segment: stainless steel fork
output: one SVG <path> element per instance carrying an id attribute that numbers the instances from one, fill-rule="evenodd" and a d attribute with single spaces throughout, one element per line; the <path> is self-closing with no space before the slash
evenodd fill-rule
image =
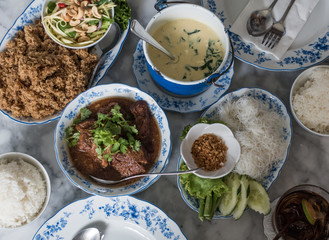
<path id="1" fill-rule="evenodd" d="M 291 8 L 295 1 L 296 0 L 291 0 L 287 8 L 282 16 L 280 20 L 273 24 L 273 25 L 270 30 L 266 33 L 261 43 L 269 48 L 273 49 L 280 40 L 285 33 L 285 29 L 284 22 Z"/>

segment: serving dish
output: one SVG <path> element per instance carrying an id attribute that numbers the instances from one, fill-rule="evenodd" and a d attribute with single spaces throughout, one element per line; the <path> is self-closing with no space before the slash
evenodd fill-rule
<path id="1" fill-rule="evenodd" d="M 42 22 L 45 30 L 49 37 L 58 44 L 65 47 L 69 48 L 76 49 L 88 48 L 93 46 L 103 40 L 105 36 L 109 33 L 111 27 L 113 27 L 112 24 L 110 25 L 102 36 L 96 40 L 88 44 L 83 42 L 88 42 L 88 39 L 87 41 L 85 40 L 78 44 L 77 43 L 73 44 L 67 44 L 63 42 L 61 42 L 57 36 L 49 30 L 51 29 L 49 25 L 45 23 L 45 17 L 49 15 L 46 11 L 47 11 L 49 2 L 54 2 L 57 4 L 58 2 L 54 0 L 45 0 L 42 7 L 41 16 Z M 80 23 L 80 19 L 82 20 L 87 17 L 85 12 L 88 10 L 82 10 L 81 14 L 79 19 L 77 19 Z M 113 20 L 114 16 L 114 6 L 110 11 L 110 16 Z M 79 4 L 80 11 L 81 10 L 80 6 L 82 6 L 80 2 L 75 2 L 73 5 Z M 92 14 L 89 18 L 94 16 Z M 62 10 L 60 7 L 58 10 Z M 63 7 L 66 9 L 67 6 Z M 100 15 L 98 18 L 102 17 Z M 99 15 L 98 10 L 97 13 Z M 98 32 L 98 27 L 97 30 Z"/>
<path id="2" fill-rule="evenodd" d="M 163 172 L 168 162 L 171 151 L 171 146 L 170 131 L 167 118 L 163 111 L 152 97 L 136 88 L 121 84 L 108 84 L 94 87 L 82 93 L 68 104 L 57 124 L 55 132 L 55 148 L 57 160 L 60 167 L 66 176 L 74 185 L 91 194 L 105 196 L 115 196 L 135 194 L 145 189 L 155 182 L 160 176 L 151 176 L 140 179 L 140 180 L 129 185 L 119 187 L 101 186 L 88 180 L 80 174 L 70 161 L 70 156 L 68 150 L 68 145 L 65 139 L 65 129 L 71 125 L 76 116 L 80 113 L 80 109 L 87 106 L 92 102 L 110 97 L 119 97 L 128 98 L 134 100 L 145 100 L 148 104 L 150 110 L 157 122 L 160 130 L 161 138 L 161 145 L 158 159 L 155 163 L 150 172 Z"/>
<path id="3" fill-rule="evenodd" d="M 181 96 L 185 97 L 192 96 L 202 93 L 212 85 L 216 83 L 216 79 L 221 76 L 221 72 L 225 71 L 224 65 L 225 67 L 230 51 L 230 44 L 228 35 L 223 24 L 217 16 L 210 11 L 198 5 L 190 4 L 184 3 L 186 4 L 179 4 L 163 9 L 152 17 L 146 27 L 146 31 L 150 34 L 155 34 L 158 29 L 167 24 L 184 19 L 196 19 L 206 27 L 209 27 L 219 39 L 221 48 L 220 50 L 214 47 L 220 54 L 222 60 L 218 67 L 212 69 L 210 75 L 199 80 L 189 81 L 185 81 L 179 80 L 170 75 L 170 72 L 165 73 L 165 71 L 168 67 L 161 68 L 160 65 L 157 65 L 155 59 L 151 57 L 151 52 L 147 43 L 143 40 L 143 49 L 146 60 L 147 67 L 154 81 L 166 91 L 176 96 Z M 182 45 L 189 49 L 191 48 L 191 41 L 199 41 L 202 47 L 204 43 L 210 45 L 211 41 L 203 42 L 204 36 L 197 32 L 203 32 L 201 27 L 196 29 L 186 25 L 186 29 L 190 29 L 191 33 L 183 32 L 185 38 L 190 39 L 195 35 L 199 36 L 193 38 L 197 40 L 184 40 L 183 42 L 189 42 L 189 47 Z M 212 58 L 207 60 L 208 65 L 206 64 L 206 60 L 203 59 L 204 65 L 198 68 L 210 68 L 212 62 L 218 60 Z M 182 53 L 180 59 L 178 55 L 176 58 L 181 60 L 177 63 L 184 63 L 183 57 L 186 52 L 193 52 L 195 51 L 187 51 Z M 186 63 L 190 63 L 194 56 L 192 55 Z M 206 49 L 199 49 L 196 47 L 199 52 L 206 51 Z M 165 37 L 170 36 L 170 29 Z M 170 39 L 169 41 L 176 41 L 178 40 Z M 180 32 L 179 27 L 175 30 Z M 167 63 L 163 66 L 168 66 Z M 184 74 L 186 76 L 188 71 Z M 177 67 L 179 64 L 175 64 Z"/>
<path id="4" fill-rule="evenodd" d="M 151 95 L 163 109 L 184 113 L 200 111 L 208 107 L 215 102 L 226 92 L 230 85 L 233 76 L 234 70 L 234 63 L 231 67 L 224 75 L 219 78 L 218 83 L 222 85 L 222 88 L 212 85 L 209 89 L 202 93 L 198 95 L 191 97 L 181 97 L 173 96 L 167 93 L 156 84 L 150 75 L 147 68 L 145 58 L 142 47 L 142 40 L 140 40 L 137 45 L 135 51 L 133 55 L 133 72 L 138 85 L 141 90 Z M 230 54 L 227 64 L 226 63 L 225 68 L 229 66 L 229 62 L 231 61 L 232 55 Z"/>
<path id="5" fill-rule="evenodd" d="M 242 96 L 250 96 L 260 101 L 265 104 L 268 108 L 273 110 L 284 119 L 284 126 L 282 129 L 282 139 L 284 142 L 286 147 L 285 148 L 284 158 L 280 159 L 276 164 L 274 164 L 270 170 L 268 175 L 263 178 L 260 182 L 266 190 L 270 190 L 269 189 L 279 175 L 281 170 L 284 165 L 287 158 L 291 142 L 292 130 L 291 124 L 291 120 L 286 107 L 281 100 L 269 92 L 265 90 L 257 88 L 243 88 L 236 91 L 228 93 L 222 97 L 214 104 L 202 113 L 201 117 L 209 119 L 219 120 L 217 116 L 217 109 L 221 107 L 222 104 L 232 99 L 237 99 Z M 189 195 L 184 189 L 180 182 L 179 178 L 178 176 L 177 181 L 178 187 L 182 197 L 189 207 L 196 211 L 198 211 L 199 204 L 197 200 Z M 215 219 L 222 218 L 227 218 L 220 215 L 220 212 L 216 211 L 214 217 Z M 183 161 L 180 155 L 177 168 L 179 169 L 179 167 Z"/>
<path id="6" fill-rule="evenodd" d="M 11 152 L 5 153 L 0 155 L 0 163 L 4 161 L 7 162 L 22 160 L 22 161 L 31 165 L 35 167 L 40 173 L 45 185 L 45 198 L 42 205 L 38 213 L 33 218 L 28 218 L 30 222 L 26 222 L 22 225 L 15 227 L 9 228 L 5 228 L 5 229 L 15 229 L 27 226 L 37 220 L 43 213 L 47 207 L 48 203 L 50 199 L 51 191 L 51 186 L 50 179 L 47 172 L 42 164 L 38 160 L 31 156 L 27 154 L 18 152 Z M 21 186 L 17 186 L 13 185 L 9 192 L 12 193 L 15 191 L 21 195 L 16 197 L 23 204 L 25 198 L 29 197 L 32 192 L 32 189 L 29 189 L 30 193 L 24 193 L 28 187 L 34 187 L 33 184 L 35 184 L 35 179 L 31 179 L 31 176 L 23 176 L 20 180 L 25 182 L 23 183 L 18 182 L 18 184 L 22 184 Z M 31 215 L 31 209 L 28 209 L 31 203 L 25 202 L 24 207 L 27 211 L 29 210 L 28 214 Z M 21 212 L 22 208 L 18 205 L 11 205 L 20 209 Z M 19 218 L 15 219 L 16 224 L 20 221 L 17 219 Z M 33 188 L 33 194 L 37 194 Z M 5 188 L 7 186 L 1 186 Z M 21 170 L 20 174 L 23 172 Z M 18 217 L 23 217 L 22 215 Z M 4 228 L 0 228 L 0 229 L 4 229 Z M 5 180 L 5 175 L 4 178 Z"/>
<path id="7" fill-rule="evenodd" d="M 21 14 L 16 20 L 4 36 L 0 43 L 0 52 L 6 48 L 6 43 L 15 36 L 16 33 L 20 30 L 26 25 L 33 24 L 34 21 L 40 19 L 41 15 L 42 7 L 44 0 L 33 0 L 25 9 Z M 105 75 L 119 54 L 122 48 L 128 33 L 128 29 L 122 32 L 121 36 L 116 45 L 112 50 L 107 53 L 106 59 L 100 68 L 94 79 L 94 85 L 97 85 L 102 79 Z M 40 120 L 28 119 L 24 119 L 16 118 L 12 116 L 7 112 L 1 109 L 0 110 L 2 113 L 11 119 L 19 123 L 30 125 L 44 124 L 55 120 L 59 118 L 61 114 L 60 112 L 55 115 Z M 95 45 L 96 48 L 99 45 Z"/>
<path id="8" fill-rule="evenodd" d="M 318 132 L 309 128 L 310 127 L 306 126 L 301 119 L 299 119 L 298 115 L 301 116 L 301 114 L 297 114 L 293 106 L 293 98 L 301 87 L 305 86 L 305 83 L 308 81 L 315 71 L 329 71 L 329 66 L 327 65 L 317 65 L 319 66 L 314 66 L 307 69 L 301 73 L 300 74 L 295 80 L 291 88 L 289 100 L 290 100 L 290 107 L 292 114 L 299 125 L 304 129 L 310 133 L 319 136 L 328 137 L 329 133 L 324 133 Z M 311 94 L 309 89 L 313 86 L 310 86 L 304 90 L 305 94 L 309 93 L 309 97 L 310 96 L 314 94 Z M 319 90 L 319 88 L 324 89 L 327 87 L 326 86 L 321 86 L 315 89 Z M 323 104 L 323 102 L 328 104 L 328 102 L 323 99 L 321 99 Z M 329 76 L 326 77 L 328 78 L 323 78 L 328 81 Z M 310 103 L 313 102 L 313 99 L 310 99 Z M 317 117 L 315 113 L 312 117 Z M 308 105 L 304 104 L 304 107 Z M 326 109 L 325 109 L 321 111 L 326 111 Z M 313 104 L 309 106 L 310 108 Z"/>
<path id="9" fill-rule="evenodd" d="M 72 239 L 79 230 L 89 227 L 97 227 L 104 235 L 103 240 L 112 239 L 134 239 L 138 240 L 146 239 L 150 240 L 161 239 L 186 239 L 178 225 L 161 210 L 152 204 L 129 196 L 124 196 L 112 198 L 106 198 L 98 196 L 93 196 L 88 198 L 76 201 L 68 205 L 63 208 L 41 226 L 34 236 L 32 240 L 45 240 Z"/>
<path id="10" fill-rule="evenodd" d="M 309 17 L 309 19 L 291 46 L 282 59 L 278 61 L 271 55 L 261 51 L 252 44 L 246 42 L 233 32 L 229 32 L 231 39 L 232 39 L 236 57 L 241 60 L 252 65 L 266 70 L 279 71 L 291 71 L 306 68 L 323 61 L 329 56 L 329 18 L 325 11 L 329 6 L 329 2 L 325 0 L 320 0 Z M 222 1 L 218 0 L 201 0 L 201 4 L 206 8 L 217 14 L 219 18 L 223 21 L 224 25 L 229 29 L 245 6 L 248 0 L 238 1 L 240 0 L 226 0 Z"/>

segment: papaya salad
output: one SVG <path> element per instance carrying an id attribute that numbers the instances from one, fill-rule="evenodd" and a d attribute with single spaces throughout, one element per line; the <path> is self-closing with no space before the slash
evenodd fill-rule
<path id="1" fill-rule="evenodd" d="M 114 21 L 114 9 L 116 5 L 112 0 L 86 0 L 82 1 L 78 0 L 60 0 L 58 1 L 50 1 L 46 7 L 45 11 L 45 15 L 43 19 L 43 23 L 47 31 L 53 39 L 66 46 L 79 47 L 90 45 L 100 39 L 106 33 L 110 26 Z"/>

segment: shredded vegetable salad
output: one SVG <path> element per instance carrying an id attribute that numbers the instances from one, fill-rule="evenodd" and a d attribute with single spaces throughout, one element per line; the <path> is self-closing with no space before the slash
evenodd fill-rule
<path id="1" fill-rule="evenodd" d="M 61 0 L 57 1 L 50 1 L 47 6 L 46 11 L 47 16 L 43 17 L 44 25 L 50 35 L 64 45 L 73 46 L 77 46 L 75 47 L 90 45 L 102 37 L 107 31 L 114 20 L 114 11 L 115 3 L 110 0 L 86 0 L 82 1 L 78 0 Z"/>

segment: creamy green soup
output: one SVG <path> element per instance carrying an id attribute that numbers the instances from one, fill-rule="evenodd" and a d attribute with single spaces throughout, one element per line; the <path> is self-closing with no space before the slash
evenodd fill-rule
<path id="1" fill-rule="evenodd" d="M 159 27 L 152 35 L 157 41 L 175 56 L 175 60 L 172 60 L 166 55 L 157 49 L 149 45 L 147 47 L 150 59 L 160 72 L 171 78 L 182 81 L 195 81 L 200 80 L 212 74 L 221 64 L 224 54 L 223 46 L 219 37 L 213 29 L 202 23 L 192 19 L 179 19 L 177 20 L 169 21 Z"/>

